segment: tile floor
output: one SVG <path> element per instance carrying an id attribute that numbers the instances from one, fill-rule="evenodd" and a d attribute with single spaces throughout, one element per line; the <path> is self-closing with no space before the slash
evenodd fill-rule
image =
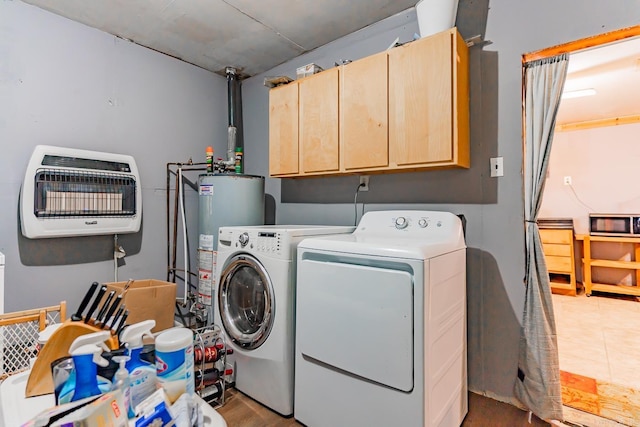
<path id="1" fill-rule="evenodd" d="M 587 298 L 582 291 L 576 297 L 553 294 L 553 301 L 557 327 L 560 369 L 565 371 L 630 387 L 640 390 L 640 302 L 631 297 L 616 297 L 612 294 L 596 293 Z"/>
<path id="2" fill-rule="evenodd" d="M 576 297 L 553 294 L 554 311 L 557 325 L 560 370 L 602 380 L 640 390 L 640 337 L 638 329 L 640 322 L 640 298 L 601 293 L 595 293 L 590 297 L 586 297 L 582 289 Z M 565 407 L 565 419 L 570 411 L 572 421 L 582 414 Z M 616 423 L 610 424 L 603 419 L 599 419 L 597 426 L 620 425 Z"/>

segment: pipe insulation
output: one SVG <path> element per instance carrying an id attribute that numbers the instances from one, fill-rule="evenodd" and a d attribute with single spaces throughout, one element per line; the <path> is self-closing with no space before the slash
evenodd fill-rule
<path id="1" fill-rule="evenodd" d="M 225 71 L 227 78 L 228 100 L 228 136 L 227 161 L 231 164 L 235 164 L 235 149 L 237 145 L 236 109 L 238 100 L 237 99 L 237 92 L 236 88 L 237 82 L 237 70 L 233 67 L 226 67 Z"/>

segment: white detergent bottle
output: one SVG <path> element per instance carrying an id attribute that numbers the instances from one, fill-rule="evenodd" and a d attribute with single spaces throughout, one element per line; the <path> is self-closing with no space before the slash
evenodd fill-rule
<path id="1" fill-rule="evenodd" d="M 99 365 L 104 367 L 108 365 L 108 361 L 101 356 L 102 351 L 110 351 L 104 342 L 111 337 L 109 331 L 101 331 L 80 336 L 74 340 L 69 349 L 71 355 L 73 360 L 75 372 L 75 383 L 68 386 L 74 389 L 70 390 L 71 396 L 70 402 L 76 401 L 84 398 L 102 394 L 105 391 L 100 389 L 98 385 L 97 366 Z"/>
<path id="2" fill-rule="evenodd" d="M 151 329 L 155 327 L 155 320 L 146 320 L 141 322 L 131 325 L 122 331 L 120 341 L 126 344 L 130 359 L 125 366 L 129 374 L 129 403 L 128 418 L 135 418 L 135 408 L 145 399 L 156 391 L 156 366 L 140 358 L 143 347 L 143 337 L 146 335 L 153 337 Z"/>

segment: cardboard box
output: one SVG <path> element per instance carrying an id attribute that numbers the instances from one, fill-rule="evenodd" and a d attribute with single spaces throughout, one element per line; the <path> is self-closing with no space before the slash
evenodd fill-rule
<path id="1" fill-rule="evenodd" d="M 140 279 L 132 282 L 123 298 L 123 303 L 129 311 L 129 315 L 126 321 L 127 324 L 133 324 L 144 320 L 153 319 L 156 321 L 156 326 L 152 331 L 157 332 L 174 326 L 174 318 L 176 295 L 176 284 L 174 283 L 151 279 Z M 112 282 L 107 284 L 107 293 L 112 290 L 116 291 L 116 296 L 120 294 L 127 282 Z"/>

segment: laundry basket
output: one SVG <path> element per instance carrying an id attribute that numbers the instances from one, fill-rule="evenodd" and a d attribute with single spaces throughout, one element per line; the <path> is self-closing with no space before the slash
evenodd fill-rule
<path id="1" fill-rule="evenodd" d="M 38 334 L 50 324 L 61 323 L 66 319 L 66 302 L 62 301 L 59 305 L 33 309 L 10 313 L 0 315 L 0 380 L 4 380 L 7 376 L 20 372 L 29 368 L 31 359 L 37 356 L 39 350 L 38 345 Z"/>

